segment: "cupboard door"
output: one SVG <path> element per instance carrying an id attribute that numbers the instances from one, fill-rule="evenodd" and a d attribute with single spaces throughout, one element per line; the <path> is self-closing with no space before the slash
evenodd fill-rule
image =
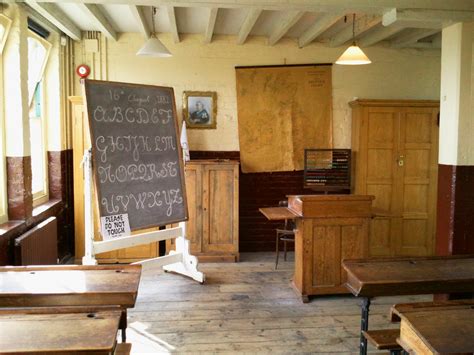
<path id="1" fill-rule="evenodd" d="M 399 135 L 399 120 L 400 114 L 395 108 L 385 107 L 372 107 L 367 109 L 365 121 L 361 128 L 367 139 L 361 141 L 367 145 L 361 152 L 367 154 L 359 159 L 359 164 L 366 164 L 360 168 L 365 170 L 365 180 L 363 184 L 365 191 L 358 191 L 358 193 L 376 196 L 372 207 L 385 211 L 390 211 L 389 216 L 375 218 L 371 224 L 369 245 L 371 256 L 387 256 L 391 255 L 393 240 L 399 228 L 394 218 L 390 217 L 398 210 L 401 203 L 396 190 L 396 182 L 399 178 L 400 173 L 394 163 L 397 157 L 397 150 Z"/>
<path id="2" fill-rule="evenodd" d="M 399 168 L 403 174 L 400 183 L 400 194 L 402 201 L 400 221 L 401 228 L 396 246 L 396 255 L 407 256 L 427 256 L 433 253 L 435 234 L 436 212 L 437 180 L 438 142 L 437 109 L 427 108 L 411 108 L 406 110 L 401 119 Z"/>
<path id="3" fill-rule="evenodd" d="M 202 247 L 204 252 L 226 252 L 235 253 L 238 248 L 238 209 L 237 205 L 238 197 L 238 172 L 233 165 L 222 165 L 210 164 L 204 166 L 203 177 L 203 243 Z"/>
<path id="4" fill-rule="evenodd" d="M 189 241 L 191 254 L 202 253 L 202 165 L 192 164 L 187 164 L 185 171 L 185 179 L 187 200 L 189 220 L 186 224 L 186 237 Z"/>

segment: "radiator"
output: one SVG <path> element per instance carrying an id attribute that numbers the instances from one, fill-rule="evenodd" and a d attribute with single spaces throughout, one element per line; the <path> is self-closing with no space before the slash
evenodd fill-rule
<path id="1" fill-rule="evenodd" d="M 46 265 L 57 264 L 58 259 L 57 242 L 57 221 L 55 217 L 50 217 L 19 237 L 15 239 L 15 265 Z"/>

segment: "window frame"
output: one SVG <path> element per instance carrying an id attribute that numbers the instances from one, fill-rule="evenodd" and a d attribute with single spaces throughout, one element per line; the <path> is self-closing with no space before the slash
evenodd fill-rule
<path id="1" fill-rule="evenodd" d="M 12 22 L 12 20 L 3 14 L 0 14 L 0 24 L 5 28 L 3 36 L 0 40 L 0 95 L 2 98 L 0 101 L 0 224 L 4 223 L 8 221 L 8 206 L 7 189 L 6 182 L 7 184 L 6 169 L 6 141 L 5 136 L 4 103 L 3 70 L 3 51 L 8 37 Z"/>
<path id="2" fill-rule="evenodd" d="M 44 62 L 40 72 L 40 80 L 37 82 L 37 86 L 40 82 L 42 86 L 41 91 L 41 120 L 42 146 L 43 150 L 42 154 L 44 167 L 43 186 L 42 190 L 35 193 L 32 190 L 33 207 L 43 204 L 49 200 L 49 191 L 48 187 L 49 183 L 48 172 L 48 161 L 47 157 L 48 139 L 47 113 L 46 104 L 46 96 L 47 90 L 45 76 L 48 74 L 46 69 L 51 49 L 53 45 L 48 41 L 29 29 L 28 31 L 28 36 L 40 42 L 46 50 L 46 53 Z M 33 102 L 34 93 L 29 103 L 30 107 Z"/>

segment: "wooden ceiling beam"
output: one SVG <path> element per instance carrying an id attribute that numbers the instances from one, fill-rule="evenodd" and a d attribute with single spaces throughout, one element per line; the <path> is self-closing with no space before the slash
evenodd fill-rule
<path id="1" fill-rule="evenodd" d="M 218 8 L 210 8 L 209 11 L 209 16 L 206 28 L 204 35 L 203 43 L 207 44 L 211 43 L 216 21 L 218 10 Z"/>
<path id="2" fill-rule="evenodd" d="M 268 40 L 268 45 L 273 45 L 277 43 L 289 30 L 292 27 L 301 19 L 305 12 L 303 11 L 290 11 L 282 21 L 277 24 L 273 31 Z"/>
<path id="3" fill-rule="evenodd" d="M 169 20 L 170 26 L 170 32 L 171 32 L 174 43 L 179 43 L 180 41 L 176 18 L 175 7 L 173 6 L 167 6 L 166 8 Z"/>
<path id="4" fill-rule="evenodd" d="M 396 48 L 401 48 L 408 47 L 411 45 L 418 43 L 418 41 L 422 39 L 438 33 L 440 31 L 437 29 L 426 29 L 422 28 L 420 29 L 412 29 L 411 31 L 404 35 L 391 41 L 391 47 Z"/>
<path id="5" fill-rule="evenodd" d="M 358 40 L 358 44 L 362 47 L 367 47 L 375 44 L 386 39 L 386 38 L 390 37 L 403 30 L 404 28 L 403 26 L 395 25 L 390 25 L 392 26 L 378 28 L 378 29 L 369 33 Z"/>
<path id="6" fill-rule="evenodd" d="M 69 18 L 57 5 L 48 3 L 39 3 L 34 0 L 25 0 L 26 4 L 28 5 L 55 26 L 61 31 L 74 40 L 79 41 L 82 36 L 81 31 Z"/>
<path id="7" fill-rule="evenodd" d="M 114 0 L 113 3 L 118 4 L 150 6 L 202 7 L 237 8 L 257 8 L 265 10 L 275 10 L 286 11 L 295 10 L 317 12 L 337 12 L 345 9 L 347 13 L 355 11 L 376 14 L 381 14 L 392 8 L 461 11 L 474 11 L 474 2 L 471 0 L 454 0 L 450 1 L 444 0 L 353 0 L 294 0 L 290 1 L 274 0 L 263 0 L 259 1 L 251 0 Z M 37 0 L 41 2 L 66 2 L 83 3 L 110 4 L 110 0 Z"/>
<path id="8" fill-rule="evenodd" d="M 379 15 L 366 15 L 356 19 L 355 27 L 355 36 L 356 38 L 362 35 L 369 30 L 381 23 L 382 19 Z M 330 47 L 337 47 L 341 46 L 345 44 L 353 39 L 353 33 L 352 24 L 344 29 L 331 38 L 329 44 Z"/>
<path id="9" fill-rule="evenodd" d="M 246 17 L 244 21 L 238 34 L 237 43 L 238 44 L 240 45 L 244 44 L 248 36 L 258 19 L 263 10 L 258 8 L 252 8 L 254 9 L 249 9 Z"/>
<path id="10" fill-rule="evenodd" d="M 474 19 L 474 11 L 458 11 L 436 10 L 402 10 L 394 8 L 384 14 L 382 22 L 384 26 L 388 26 L 395 24 L 409 28 L 416 28 L 439 29 L 454 23 L 461 22 L 472 22 Z"/>
<path id="11" fill-rule="evenodd" d="M 83 4 L 78 4 L 82 11 L 90 17 L 99 28 L 102 33 L 107 37 L 116 41 L 117 41 L 118 37 L 117 33 L 113 27 L 104 15 L 98 6 L 95 4 L 81 3 Z"/>
<path id="12" fill-rule="evenodd" d="M 299 37 L 298 42 L 299 47 L 301 48 L 309 44 L 324 32 L 336 23 L 343 15 L 341 12 L 337 14 L 324 14 L 321 18 L 317 19 L 315 23 Z"/>
<path id="13" fill-rule="evenodd" d="M 143 12 L 143 8 L 140 6 L 133 5 L 129 5 L 129 9 L 138 25 L 140 30 L 140 33 L 142 33 L 146 39 L 150 38 L 151 31 L 145 17 Z"/>

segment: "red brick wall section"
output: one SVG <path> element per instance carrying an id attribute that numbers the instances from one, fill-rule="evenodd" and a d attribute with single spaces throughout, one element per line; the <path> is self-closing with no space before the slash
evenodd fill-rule
<path id="1" fill-rule="evenodd" d="M 303 189 L 303 171 L 294 171 L 292 172 L 262 173 L 256 173 L 244 174 L 240 171 L 239 204 L 239 250 L 242 252 L 275 251 L 275 229 L 283 223 L 277 222 L 270 222 L 257 210 L 262 207 L 277 206 L 280 200 L 286 200 L 286 195 L 293 194 L 309 194 L 314 193 L 310 190 Z M 233 151 L 191 151 L 191 159 L 225 159 L 240 160 L 240 156 L 239 152 Z"/>
<path id="2" fill-rule="evenodd" d="M 27 157 L 6 157 L 7 171 L 7 183 L 8 205 L 8 215 L 10 220 L 26 220 L 32 216 L 32 199 L 31 188 L 32 184 L 31 165 L 31 157 L 27 156 Z"/>
<path id="3" fill-rule="evenodd" d="M 474 206 L 474 166 L 463 166 L 441 165 L 440 163 L 438 171 L 438 191 L 437 214 L 437 236 L 436 251 L 438 255 L 474 254 L 474 220 L 473 216 Z"/>

